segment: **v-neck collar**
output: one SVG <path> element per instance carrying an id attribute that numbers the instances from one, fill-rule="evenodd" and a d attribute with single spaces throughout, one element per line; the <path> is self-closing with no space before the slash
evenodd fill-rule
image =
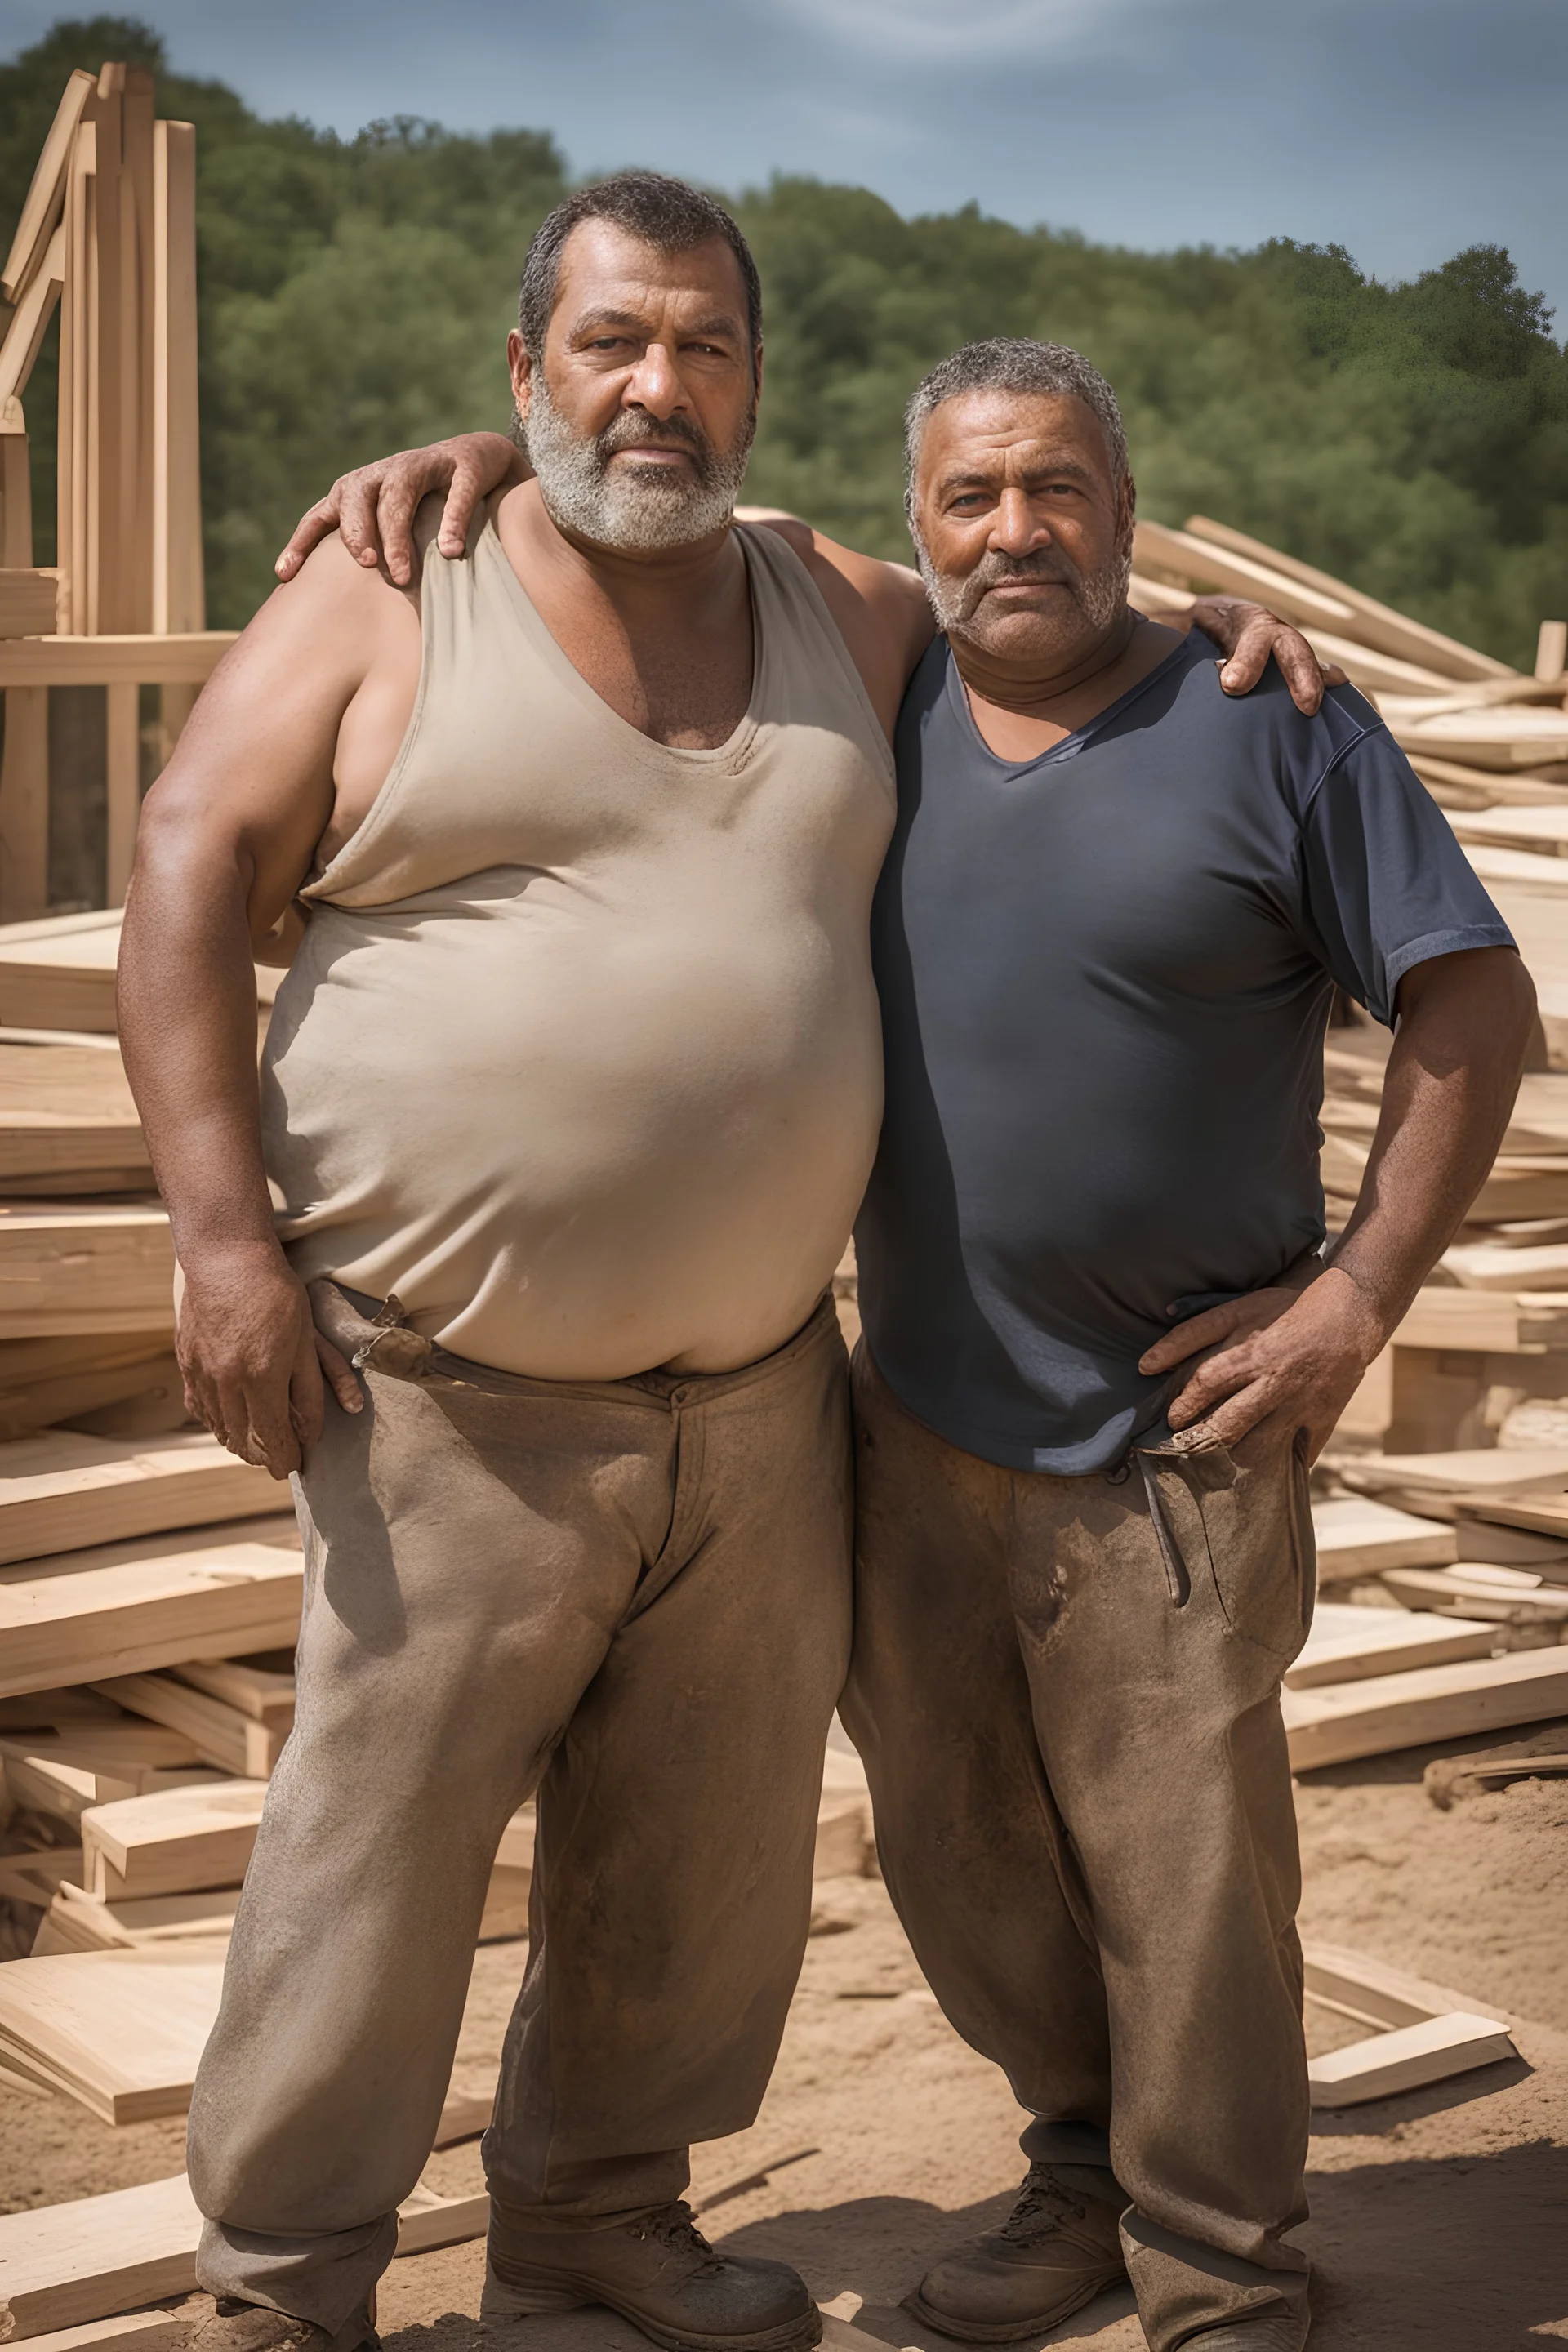
<path id="1" fill-rule="evenodd" d="M 1191 656 L 1191 632 L 1154 667 L 1108 706 L 1046 751 L 1023 761 L 1008 761 L 988 745 L 978 725 L 950 644 L 944 639 L 947 667 L 946 689 L 971 745 L 1007 781 L 1020 779 L 1037 769 L 1070 759 L 1084 750 L 1098 733 L 1152 687 Z"/>

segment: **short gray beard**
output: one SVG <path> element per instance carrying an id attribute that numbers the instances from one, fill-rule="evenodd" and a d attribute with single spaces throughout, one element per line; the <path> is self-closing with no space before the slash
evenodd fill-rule
<path id="1" fill-rule="evenodd" d="M 542 370 L 535 368 L 523 436 L 546 510 L 557 525 L 596 545 L 626 552 L 647 552 L 695 543 L 729 524 L 743 481 L 755 429 L 755 412 L 747 417 L 731 450 L 721 453 L 696 426 L 679 415 L 661 424 L 644 412 L 625 410 L 598 436 L 583 436 L 551 400 Z M 616 452 L 648 436 L 650 422 L 654 437 L 688 451 L 691 469 L 676 472 L 665 467 L 629 465 L 609 471 Z"/>
<path id="2" fill-rule="evenodd" d="M 1082 572 L 1058 548 L 1015 559 L 995 551 L 988 552 L 970 573 L 956 577 L 938 571 L 918 531 L 913 538 L 919 568 L 938 627 L 951 635 L 965 636 L 984 647 L 994 635 L 983 621 L 979 629 L 970 625 L 989 590 L 1004 580 L 1030 576 L 1058 582 L 1066 587 L 1088 625 L 1098 633 L 1109 629 L 1127 602 L 1132 558 L 1131 533 L 1120 538 L 1110 562 L 1093 572 Z"/>

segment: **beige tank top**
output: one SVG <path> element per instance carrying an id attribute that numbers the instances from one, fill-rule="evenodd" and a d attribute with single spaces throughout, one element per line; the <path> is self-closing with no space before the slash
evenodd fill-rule
<path id="1" fill-rule="evenodd" d="M 549 1380 L 610 1380 L 653 1369 L 728 1370 L 766 1355 L 803 1324 L 838 1262 L 871 1165 L 882 1108 L 880 1032 L 868 947 L 869 904 L 895 811 L 890 752 L 837 630 L 805 568 L 776 532 L 738 527 L 752 597 L 755 649 L 751 704 L 731 740 L 714 751 L 674 749 L 651 740 L 613 712 L 573 667 L 530 603 L 487 515 L 460 560 L 439 556 L 434 501 L 422 522 L 422 668 L 415 715 L 366 821 L 303 895 L 307 934 L 278 996 L 262 1069 L 263 1147 L 291 1261 L 305 1278 L 326 1273 L 380 1299 L 396 1293 L 417 1330 L 479 1363 Z"/>

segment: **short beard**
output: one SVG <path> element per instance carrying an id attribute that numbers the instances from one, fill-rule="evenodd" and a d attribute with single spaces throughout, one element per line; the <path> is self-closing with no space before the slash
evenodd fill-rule
<path id="1" fill-rule="evenodd" d="M 641 409 L 624 410 L 597 436 L 583 436 L 552 403 L 542 369 L 534 369 L 523 440 L 547 512 L 557 525 L 596 545 L 626 552 L 647 552 L 694 543 L 730 524 L 744 477 L 755 429 L 754 406 L 729 452 L 720 452 L 694 423 L 679 413 L 661 422 Z M 632 462 L 609 470 L 616 452 L 649 439 L 686 450 L 689 466 L 679 470 Z"/>
<path id="2" fill-rule="evenodd" d="M 985 646 L 994 635 L 983 617 L 979 628 L 970 625 L 989 591 L 1003 582 L 1026 578 L 1055 581 L 1066 588 L 1084 625 L 1097 635 L 1108 630 L 1126 604 L 1132 561 L 1131 534 L 1121 533 L 1110 561 L 1091 572 L 1080 570 L 1058 546 L 1017 558 L 989 551 L 971 572 L 958 577 L 938 572 L 919 533 L 913 535 L 921 575 L 939 629 Z"/>

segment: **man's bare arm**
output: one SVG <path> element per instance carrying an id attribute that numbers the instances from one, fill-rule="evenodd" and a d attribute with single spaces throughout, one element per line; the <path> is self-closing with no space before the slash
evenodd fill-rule
<path id="1" fill-rule="evenodd" d="M 281 581 L 293 578 L 311 550 L 335 530 L 357 562 L 371 570 L 383 562 L 394 583 L 407 583 L 414 576 L 412 520 L 423 498 L 437 490 L 447 493 L 437 543 L 448 557 L 460 554 L 474 509 L 489 492 L 530 476 L 526 458 L 505 436 L 474 432 L 380 459 L 340 478 L 329 493 L 303 516 L 275 566 Z M 888 698 L 883 669 L 905 663 L 892 710 L 934 631 L 916 574 L 902 565 L 881 562 L 830 541 L 802 520 L 773 509 L 742 509 L 740 514 L 782 530 L 805 557 L 809 541 L 815 571 L 880 713 Z M 1320 707 L 1325 686 L 1344 682 L 1342 671 L 1323 668 L 1300 633 L 1262 607 L 1238 599 L 1210 596 L 1159 614 L 1170 626 L 1198 626 L 1226 656 L 1220 682 L 1226 694 L 1243 695 L 1259 684 L 1271 656 L 1277 660 L 1297 705 L 1310 715 Z M 847 582 L 852 595 L 841 598 L 827 573 Z"/>
<path id="2" fill-rule="evenodd" d="M 1141 1360 L 1142 1371 L 1161 1374 L 1210 1349 L 1168 1411 L 1172 1431 L 1184 1445 L 1231 1444 L 1266 1423 L 1309 1432 L 1311 1458 L 1321 1449 L 1367 1367 L 1387 1342 L 1488 1176 L 1511 1113 L 1534 1015 L 1534 989 L 1517 954 L 1499 947 L 1458 952 L 1417 965 L 1399 983 L 1398 1029 L 1385 1077 L 1380 1118 L 1355 1211 L 1328 1265 L 1308 1260 L 1284 1282 L 1191 1318 L 1157 1342 Z"/>
<path id="3" fill-rule="evenodd" d="M 259 1137 L 253 951 L 282 918 L 331 824 L 338 797 L 333 768 L 343 715 L 376 676 L 393 605 L 405 602 L 333 544 L 320 551 L 296 585 L 271 599 L 217 669 L 143 810 L 125 913 L 118 985 L 121 1043 L 184 1280 L 176 1343 L 191 1408 L 230 1449 L 282 1477 L 297 1467 L 321 1428 L 323 1365 L 342 1402 L 358 1410 L 358 1383 L 338 1352 L 315 1338 L 304 1292 L 276 1240 Z"/>

